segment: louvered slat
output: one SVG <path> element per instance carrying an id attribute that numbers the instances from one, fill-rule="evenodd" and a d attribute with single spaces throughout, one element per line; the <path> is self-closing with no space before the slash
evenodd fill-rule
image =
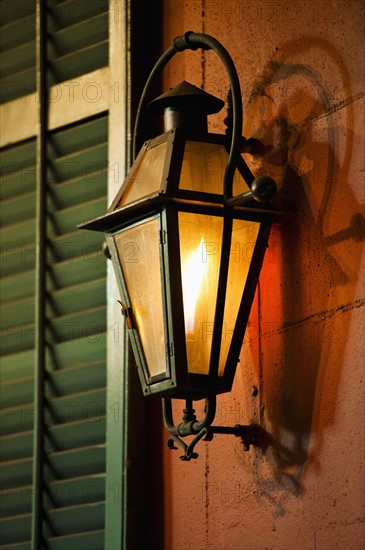
<path id="1" fill-rule="evenodd" d="M 5 544 L 13 542 L 15 537 L 16 537 L 17 542 L 24 542 L 28 540 L 30 535 L 31 527 L 31 513 L 14 516 L 2 518 L 1 517 L 0 522 L 1 540 L 3 544 Z"/>
<path id="2" fill-rule="evenodd" d="M 48 45 L 48 59 L 53 60 L 60 56 L 75 52 L 99 42 L 106 40 L 108 35 L 108 12 L 106 11 L 91 18 L 79 21 L 58 30 L 52 31 L 52 37 Z"/>
<path id="3" fill-rule="evenodd" d="M 16 459 L 17 460 L 4 461 L 1 466 L 2 467 L 1 478 L 1 485 L 4 489 L 10 486 L 15 486 L 19 485 L 22 486 L 31 484 L 32 480 L 32 457 L 26 457 L 28 458 Z"/>
<path id="4" fill-rule="evenodd" d="M 73 153 L 77 153 L 77 150 L 86 149 L 104 142 L 106 141 L 106 136 L 108 124 L 107 117 L 103 117 L 85 121 L 81 124 L 76 125 L 51 134 L 48 140 L 48 156 L 51 160 Z"/>
<path id="5" fill-rule="evenodd" d="M 0 34 L 0 49 L 1 53 L 5 52 L 15 47 L 19 44 L 35 41 L 35 17 L 34 13 L 30 15 L 25 15 L 28 19 L 26 23 L 24 23 L 24 16 L 14 21 L 9 21 L 9 17 L 5 16 L 7 20 L 6 25 L 4 20 L 2 23 L 2 31 Z M 12 8 L 8 3 L 8 7 L 3 8 L 5 12 Z M 35 5 L 30 2 L 31 9 Z M 15 12 L 17 11 L 12 9 L 11 11 Z M 3 4 L 7 4 L 3 2 Z"/>
<path id="6" fill-rule="evenodd" d="M 102 14 L 108 10 L 108 0 L 99 0 L 96 2 L 91 2 L 85 3 L 78 0 L 64 0 L 60 2 L 56 0 L 48 0 L 49 15 L 50 15 L 48 23 L 50 31 L 64 28 L 75 25 L 81 21 L 92 18 L 101 14 Z"/>
<path id="7" fill-rule="evenodd" d="M 103 528 L 104 522 L 104 503 L 99 502 L 65 507 L 52 510 L 47 513 L 47 515 L 52 526 L 56 533 L 60 536 L 72 533 L 78 533 L 84 531 L 89 531 L 93 529 L 99 529 Z M 48 530 L 48 536 L 52 536 L 51 530 Z"/>
<path id="8" fill-rule="evenodd" d="M 21 542 L 10 544 L 2 545 L 1 548 L 3 550 L 31 550 L 31 546 L 29 541 L 25 541 L 27 542 Z"/>
<path id="9" fill-rule="evenodd" d="M 88 47 L 79 50 L 75 53 L 65 55 L 56 59 L 52 62 L 49 79 L 49 85 L 55 85 L 56 83 L 75 78 L 85 72 L 91 72 L 105 65 L 105 61 L 108 55 L 108 41 L 104 39 L 104 41 Z M 96 101 L 98 96 L 98 91 L 94 92 L 90 91 L 90 99 Z"/>
<path id="10" fill-rule="evenodd" d="M 2 348 L 2 352 L 6 354 L 1 361 L 2 365 L 7 365 L 9 361 L 14 365 L 19 359 L 20 352 L 25 351 L 31 352 L 28 357 L 28 362 L 33 368 L 34 355 L 33 355 L 35 339 L 35 327 L 34 323 L 23 323 L 21 319 L 15 323 L 4 320 L 2 324 L 3 328 L 1 332 Z M 24 368 L 21 364 L 20 369 Z M 30 372 L 27 370 L 26 375 Z"/>
<path id="11" fill-rule="evenodd" d="M 98 416 L 97 418 L 84 419 L 70 423 L 54 425 L 49 428 L 49 436 L 55 446 L 60 449 L 65 450 L 83 446 L 83 447 L 87 447 L 94 443 L 95 445 L 102 444 L 105 440 L 105 417 Z M 49 447 L 46 441 L 46 451 Z"/>
<path id="12" fill-rule="evenodd" d="M 35 188 L 36 169 L 35 168 L 35 143 L 33 139 L 28 141 L 6 148 L 1 151 L 1 177 L 2 179 L 0 191 L 0 197 L 2 201 L 14 196 L 19 197 L 22 193 L 34 192 Z"/>
<path id="13" fill-rule="evenodd" d="M 4 227 L 2 231 L 3 243 L 9 244 L 22 250 L 22 244 L 24 251 L 28 251 L 29 250 L 34 251 L 34 247 L 27 247 L 24 245 L 29 245 L 30 243 L 34 243 L 35 235 L 34 218 L 29 220 L 21 221 Z M 23 251 L 23 255 L 24 254 L 28 253 Z"/>
<path id="14" fill-rule="evenodd" d="M 3 79 L 6 76 L 8 80 L 13 74 L 28 70 L 35 66 L 35 51 L 33 45 L 33 40 L 22 44 L 6 51 L 7 52 L 2 53 L 1 71 Z"/>
<path id="15" fill-rule="evenodd" d="M 29 193 L 25 193 L 20 196 L 7 200 L 2 201 L 0 208 L 0 225 L 3 226 L 11 224 L 12 220 L 17 219 L 25 219 L 34 218 L 35 214 L 35 195 L 33 191 Z"/>
<path id="16" fill-rule="evenodd" d="M 98 198 L 102 195 L 102 191 L 106 188 L 107 174 L 106 168 L 102 168 L 94 177 L 91 173 L 86 177 L 81 176 L 78 178 L 74 178 L 73 182 L 68 182 L 60 183 L 53 188 L 52 197 L 50 200 L 52 204 L 56 203 L 59 207 L 66 208 L 73 205 L 79 197 L 80 202 L 86 193 L 90 200 Z"/>
<path id="17" fill-rule="evenodd" d="M 21 318 L 23 323 L 30 323 L 34 318 L 34 301 L 33 297 L 28 297 L 16 301 L 8 302 L 2 306 L 1 311 L 1 316 L 6 319 L 8 323 L 15 323 Z"/>
<path id="18" fill-rule="evenodd" d="M 47 540 L 48 546 L 50 550 L 63 550 L 66 548 L 86 548 L 89 550 L 99 550 L 104 547 L 104 530 L 89 530 L 89 531 L 82 533 L 65 536 L 56 537 L 52 537 Z"/>
<path id="19" fill-rule="evenodd" d="M 20 298 L 25 297 L 34 289 L 35 281 L 35 277 L 34 270 L 30 270 L 22 273 L 16 273 L 13 275 L 8 277 L 4 277 L 0 279 L 0 303 L 5 303 L 9 301 L 15 301 Z"/>

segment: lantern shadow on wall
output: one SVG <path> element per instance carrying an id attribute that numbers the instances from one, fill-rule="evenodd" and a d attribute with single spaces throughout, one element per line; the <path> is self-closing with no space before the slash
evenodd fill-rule
<path id="1" fill-rule="evenodd" d="M 317 460 L 325 427 L 334 423 L 338 389 L 349 321 L 342 317 L 340 327 L 335 322 L 335 314 L 342 304 L 351 304 L 358 276 L 360 258 L 355 249 L 364 238 L 364 218 L 349 181 L 350 162 L 354 147 L 353 120 L 349 121 L 345 136 L 345 146 L 339 147 L 338 119 L 330 117 L 342 108 L 341 102 L 337 106 L 331 93 L 318 73 L 308 65 L 291 63 L 283 60 L 294 52 L 318 48 L 331 57 L 343 79 L 344 97 L 357 98 L 350 87 L 348 74 L 343 61 L 332 45 L 313 37 L 306 39 L 301 38 L 299 43 L 288 42 L 280 53 L 280 61 L 270 61 L 253 87 L 246 107 L 245 120 L 256 138 L 265 144 L 269 154 L 264 156 L 258 154 L 252 168 L 256 171 L 262 170 L 277 178 L 279 188 L 282 181 L 287 201 L 296 215 L 286 217 L 285 222 L 276 228 L 274 236 L 280 256 L 275 263 L 276 274 L 265 273 L 260 288 L 263 320 L 267 311 L 271 313 L 270 319 L 276 327 L 275 334 L 263 331 L 262 340 L 262 365 L 267 360 L 269 368 L 263 373 L 263 387 L 260 394 L 265 413 L 262 423 L 271 434 L 267 441 L 275 478 L 291 478 L 296 489 L 306 462 Z M 278 278 L 286 283 L 286 290 L 280 297 L 271 283 Z M 290 108 L 290 89 L 300 100 L 297 109 Z M 309 446 L 313 432 L 317 435 L 309 457 Z M 346 116 L 352 117 L 352 104 L 348 100 Z M 306 116 L 299 118 L 304 106 L 309 106 Z M 252 121 L 257 121 L 257 128 L 252 128 Z M 316 130 L 316 137 L 312 136 L 313 126 Z M 298 87 L 299 78 L 304 90 Z M 280 335 L 280 344 L 274 334 Z"/>
<path id="2" fill-rule="evenodd" d="M 232 102 L 232 127 L 227 135 L 209 134 L 207 130 L 207 115 L 217 112 L 223 107 L 224 102 L 185 82 L 180 84 L 150 103 L 150 109 L 164 113 L 165 133 L 144 143 L 131 169 L 106 214 L 78 227 L 105 232 L 121 296 L 122 312 L 125 318 L 144 395 L 157 395 L 163 397 L 163 413 L 165 426 L 170 434 L 169 447 L 173 449 L 176 442 L 183 450 L 183 461 L 198 457 L 194 449 L 198 441 L 211 439 L 215 433 L 233 434 L 242 438 L 246 448 L 255 443 L 255 436 L 250 426 L 212 426 L 216 408 L 216 395 L 231 390 L 243 339 L 273 219 L 281 213 L 267 204 L 276 196 L 276 184 L 271 178 L 263 176 L 255 179 L 239 153 L 247 142 L 242 136 L 242 100 L 238 77 L 232 60 L 221 44 L 209 35 L 189 32 L 177 38 L 155 65 L 143 91 L 136 119 L 134 142 L 135 151 L 139 141 L 139 124 L 151 83 L 174 54 L 189 49 L 214 49 L 228 72 Z M 254 245 L 250 264 L 245 270 L 230 252 L 233 242 Z M 182 422 L 175 427 L 172 414 L 171 397 L 186 400 Z M 204 418 L 197 421 L 192 400 L 206 399 Z M 193 436 L 188 444 L 182 439 L 187 436 Z"/>

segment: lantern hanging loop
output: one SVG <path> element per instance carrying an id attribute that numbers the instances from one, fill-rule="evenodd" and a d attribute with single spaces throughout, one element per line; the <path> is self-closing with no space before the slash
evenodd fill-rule
<path id="1" fill-rule="evenodd" d="M 225 171 L 223 184 L 225 203 L 229 204 L 232 200 L 236 199 L 234 204 L 237 204 L 237 198 L 233 198 L 232 194 L 234 173 L 237 165 L 237 159 L 240 154 L 242 139 L 242 101 L 241 90 L 238 75 L 232 59 L 230 55 L 220 42 L 210 35 L 203 33 L 196 33 L 189 31 L 175 38 L 172 44 L 162 55 L 154 66 L 147 80 L 142 93 L 136 115 L 133 139 L 133 158 L 136 158 L 137 149 L 140 144 L 140 126 L 141 114 L 146 104 L 149 89 L 157 76 L 163 69 L 176 53 L 182 52 L 188 49 L 193 50 L 200 48 L 207 50 L 213 50 L 220 58 L 226 70 L 229 79 L 232 102 L 233 121 L 229 157 Z"/>

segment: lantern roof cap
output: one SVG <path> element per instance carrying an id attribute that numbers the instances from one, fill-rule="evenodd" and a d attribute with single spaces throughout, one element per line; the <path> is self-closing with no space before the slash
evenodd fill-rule
<path id="1" fill-rule="evenodd" d="M 224 101 L 208 93 L 184 80 L 177 85 L 153 100 L 148 104 L 148 108 L 158 113 L 163 113 L 165 109 L 182 110 L 180 111 L 190 110 L 197 110 L 202 114 L 208 115 L 219 112 L 224 107 Z"/>

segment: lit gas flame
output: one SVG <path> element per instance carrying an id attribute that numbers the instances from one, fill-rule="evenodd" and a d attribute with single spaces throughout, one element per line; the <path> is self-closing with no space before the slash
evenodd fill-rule
<path id="1" fill-rule="evenodd" d="M 188 334 L 194 332 L 195 314 L 197 304 L 200 292 L 201 292 L 204 275 L 207 267 L 203 260 L 202 252 L 203 248 L 203 238 L 196 250 L 192 252 L 186 260 L 182 262 L 182 276 L 183 298 L 184 308 L 185 330 Z"/>

